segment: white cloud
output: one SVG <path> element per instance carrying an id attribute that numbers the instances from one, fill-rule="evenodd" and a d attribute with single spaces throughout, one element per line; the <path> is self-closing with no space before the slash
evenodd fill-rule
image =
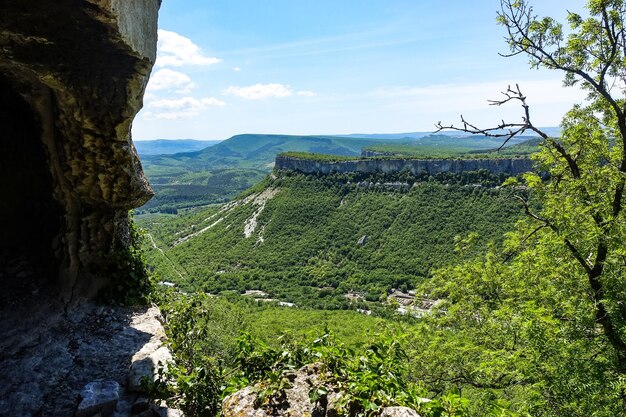
<path id="1" fill-rule="evenodd" d="M 202 109 L 200 108 L 205 108 L 208 106 L 224 106 L 225 102 L 215 98 L 210 97 L 208 98 L 197 99 L 192 97 L 184 97 L 177 99 L 160 99 L 149 102 L 149 106 L 156 108 L 172 109 L 195 108 Z"/>
<path id="2" fill-rule="evenodd" d="M 429 120 L 433 123 L 441 120 L 444 124 L 457 123 L 461 114 L 469 121 L 478 126 L 491 126 L 503 120 L 507 122 L 517 122 L 524 113 L 518 101 L 512 101 L 501 106 L 489 106 L 489 100 L 497 100 L 505 97 L 499 93 L 510 85 L 514 88 L 516 83 L 506 80 L 476 83 L 431 85 L 422 87 L 401 87 L 380 89 L 360 96 L 361 99 L 378 105 L 378 110 L 382 113 L 392 114 L 405 120 L 411 115 L 415 115 L 415 120 L 424 120 L 419 124 L 426 126 L 425 122 Z M 574 88 L 563 88 L 561 80 L 554 78 L 517 80 L 522 92 L 527 98 L 533 123 L 538 126 L 555 126 L 573 103 L 584 102 L 586 95 L 581 90 Z M 357 97 L 346 97 L 339 100 L 351 103 Z"/>
<path id="3" fill-rule="evenodd" d="M 234 70 L 232 71 L 239 72 L 241 71 L 241 68 L 239 67 L 233 67 L 232 69 Z"/>
<path id="4" fill-rule="evenodd" d="M 210 57 L 203 55 L 200 47 L 188 38 L 181 35 L 175 32 L 159 29 L 158 32 L 158 41 L 156 65 L 160 67 L 169 67 L 167 66 L 179 67 L 187 65 L 210 65 L 218 63 L 223 60 L 215 57 Z"/>
<path id="5" fill-rule="evenodd" d="M 168 67 L 201 66 L 211 65 L 222 61 L 220 59 L 203 55 L 199 46 L 188 38 L 174 32 L 160 29 L 158 33 L 159 37 L 158 43 L 156 67 L 159 68 L 151 76 L 144 99 L 147 111 L 144 116 L 150 119 L 175 119 L 192 117 L 197 115 L 207 108 L 214 106 L 220 107 L 226 105 L 224 101 L 212 97 L 196 98 L 187 95 L 199 86 L 186 74 Z M 185 97 L 172 97 L 172 93 L 181 95 Z"/>
<path id="6" fill-rule="evenodd" d="M 313 97 L 317 95 L 315 92 L 306 90 L 304 91 L 298 91 L 297 94 L 299 96 L 309 97 Z"/>
<path id="7" fill-rule="evenodd" d="M 165 68 L 164 68 L 157 71 L 151 75 L 147 88 L 148 91 L 173 90 L 174 88 L 177 93 L 184 94 L 191 92 L 191 91 L 198 86 L 193 82 L 189 76 L 183 73 Z"/>
<path id="8" fill-rule="evenodd" d="M 191 97 L 182 97 L 174 99 L 156 99 L 148 101 L 146 107 L 151 110 L 147 114 L 153 115 L 153 117 L 161 119 L 175 119 L 192 117 L 198 115 L 201 111 L 214 106 L 220 107 L 225 106 L 225 102 L 215 98 L 209 97 L 199 99 Z"/>
<path id="9" fill-rule="evenodd" d="M 153 116 L 153 118 L 159 119 L 172 120 L 188 118 L 191 118 L 198 115 L 199 111 L 194 111 L 188 110 L 190 111 L 174 111 L 158 113 Z"/>
<path id="10" fill-rule="evenodd" d="M 292 96 L 294 94 L 290 86 L 278 83 L 270 83 L 268 84 L 257 84 L 245 87 L 232 86 L 224 90 L 224 94 L 230 94 L 244 99 L 251 100 L 270 98 L 280 98 Z"/>
<path id="11" fill-rule="evenodd" d="M 500 92 L 506 90 L 508 85 L 514 88 L 515 84 L 508 81 L 490 81 L 492 82 L 457 84 L 443 84 L 420 87 L 401 87 L 378 89 L 370 95 L 376 98 L 387 99 L 392 98 L 421 99 L 426 106 L 431 107 L 434 101 L 443 102 L 457 103 L 455 107 L 468 108 L 483 107 L 487 105 L 489 100 L 496 100 L 504 97 Z M 573 102 L 581 101 L 586 96 L 580 90 L 573 88 L 564 88 L 560 79 L 544 79 L 542 80 L 523 80 L 518 82 L 523 94 L 527 97 L 530 104 Z M 434 110 L 442 107 L 433 106 Z"/>

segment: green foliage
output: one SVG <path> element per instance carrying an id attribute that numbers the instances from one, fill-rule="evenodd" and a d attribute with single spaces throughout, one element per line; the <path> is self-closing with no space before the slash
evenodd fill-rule
<path id="1" fill-rule="evenodd" d="M 525 187 L 542 202 L 540 208 L 526 207 L 527 216 L 508 237 L 502 252 L 495 247 L 478 259 L 441 270 L 420 290 L 442 300 L 433 314 L 425 318 L 421 331 L 414 335 L 412 352 L 420 362 L 428 365 L 417 374 L 436 390 L 457 387 L 479 407 L 472 412 L 478 415 L 481 403 L 498 402 L 522 415 L 545 416 L 613 416 L 625 414 L 626 332 L 626 309 L 622 306 L 626 295 L 623 243 L 626 239 L 623 197 L 626 179 L 626 113 L 624 109 L 624 59 L 623 38 L 625 10 L 623 1 L 588 1 L 588 18 L 569 12 L 570 31 L 565 33 L 561 24 L 550 18 L 537 18 L 526 1 L 504 1 L 499 21 L 506 27 L 512 52 L 528 54 L 533 66 L 564 71 L 566 85 L 578 85 L 589 93 L 589 103 L 575 107 L 563 118 L 561 139 L 545 136 L 535 157 L 543 171 L 550 175 L 544 178 L 529 173 L 524 178 Z M 525 98 L 519 91 L 509 90 L 510 97 L 526 106 Z M 526 113 L 523 128 L 537 131 Z"/>
<path id="2" fill-rule="evenodd" d="M 551 18 L 536 19 L 526 1 L 503 0 L 499 22 L 505 26 L 512 54 L 528 54 L 533 66 L 565 71 L 567 85 L 579 85 L 589 93 L 589 103 L 575 107 L 564 117 L 562 138 L 549 138 L 533 125 L 527 112 L 522 124 L 512 124 L 520 133 L 531 129 L 543 136 L 536 159 L 546 176 L 529 173 L 521 180 L 508 181 L 505 191 L 481 187 L 465 187 L 462 180 L 429 178 L 408 190 L 391 190 L 382 185 L 356 185 L 364 178 L 287 176 L 266 181 L 262 186 L 280 190 L 262 206 L 244 202 L 223 211 L 194 212 L 192 224 L 181 216 L 154 229 L 155 240 L 180 273 L 181 285 L 212 290 L 260 288 L 284 300 L 323 300 L 316 307 L 342 308 L 341 295 L 351 289 L 366 291 L 368 300 L 384 294 L 389 285 L 419 285 L 418 292 L 438 301 L 428 316 L 397 325 L 399 329 L 350 346 L 333 340 L 328 334 L 311 342 L 290 336 L 272 344 L 247 335 L 227 356 L 202 356 L 205 350 L 192 348 L 201 342 L 204 332 L 183 324 L 184 337 L 177 343 L 184 356 L 198 358 L 173 373 L 180 399 L 191 392 L 189 403 L 199 410 L 215 410 L 221 391 L 215 388 L 258 382 L 261 404 L 277 401 L 288 384 L 284 373 L 312 360 L 321 363 L 327 379 L 310 391 L 311 401 L 320 401 L 333 385 L 346 389 L 342 414 L 374 415 L 383 404 L 408 404 L 425 415 L 518 416 L 620 416 L 626 411 L 626 316 L 624 191 L 626 187 L 626 117 L 624 93 L 624 1 L 589 0 L 587 17 L 569 12 L 569 33 Z M 515 193 L 522 202 L 527 215 L 501 243 L 497 237 L 510 228 L 502 226 L 517 213 L 493 199 Z M 242 238 L 242 226 L 255 212 L 264 239 Z M 477 226 L 493 223 L 496 213 L 504 213 L 498 228 L 475 230 Z M 519 100 L 528 111 L 522 92 L 508 89 L 509 100 Z M 370 237 L 363 245 L 354 243 L 362 235 Z M 186 227 L 171 235 L 173 224 Z M 434 397 L 436 401 L 424 402 L 422 396 Z M 184 340 L 202 336 L 190 344 Z M 529 196 L 541 204 L 528 203 Z M 179 236 L 194 236 L 181 242 Z"/>
<path id="3" fill-rule="evenodd" d="M 491 138 L 450 137 L 445 135 L 434 135 L 415 140 L 407 139 L 391 140 L 320 136 L 251 135 L 239 135 L 200 151 L 165 155 L 142 155 L 142 166 L 156 194 L 154 198 L 141 208 L 137 213 L 163 213 L 176 214 L 177 210 L 227 201 L 259 181 L 272 169 L 276 155 L 280 153 L 305 158 L 323 159 L 329 161 L 351 160 L 360 157 L 362 148 L 379 150 L 411 157 L 429 158 L 438 157 L 447 158 L 451 157 L 476 158 L 525 155 L 532 146 L 524 145 L 523 140 L 512 139 L 514 144 L 498 152 L 484 153 L 499 146 L 499 142 Z M 480 151 L 480 156 L 472 153 Z"/>
<path id="4" fill-rule="evenodd" d="M 466 416 L 468 401 L 453 391 L 433 400 L 425 398 L 428 394 L 424 387 L 410 378 L 409 359 L 404 349 L 405 336 L 389 328 L 383 333 L 373 335 L 360 347 L 350 346 L 338 341 L 328 328 L 322 329 L 322 337 L 305 338 L 295 335 L 274 336 L 266 334 L 264 339 L 274 341 L 273 346 L 250 334 L 242 319 L 253 314 L 244 304 L 235 305 L 223 299 L 197 294 L 188 296 L 170 292 L 162 306 L 168 343 L 174 354 L 174 361 L 161 368 L 156 383 L 148 387 L 153 397 L 164 399 L 192 416 L 218 416 L 223 397 L 249 385 L 256 384 L 257 406 L 280 406 L 284 390 L 290 388 L 289 374 L 305 365 L 314 364 L 320 377 L 318 385 L 310 386 L 309 397 L 312 403 L 323 401 L 332 389 L 344 392 L 337 406 L 340 415 L 359 416 L 375 416 L 382 406 L 406 406 L 416 409 L 423 417 L 454 416 Z"/>
<path id="5" fill-rule="evenodd" d="M 98 268 L 100 272 L 111 278 L 111 282 L 98 296 L 102 302 L 126 305 L 145 304 L 154 290 L 155 278 L 148 270 L 143 248 L 144 232 L 136 226 L 131 216 L 129 220 L 129 229 L 128 242 L 118 242 L 110 253 L 102 255 L 100 264 Z"/>
<path id="6" fill-rule="evenodd" d="M 271 298 L 317 308 L 344 309 L 357 307 L 343 296 L 352 290 L 364 293 L 367 302 L 379 302 L 391 287 L 409 289 L 430 276 L 432 270 L 454 261 L 456 257 L 468 259 L 479 252 L 480 246 L 456 255 L 454 251 L 455 236 L 476 232 L 481 246 L 492 240 L 500 240 L 503 232 L 511 228 L 521 212 L 519 203 L 511 197 L 511 191 L 473 185 L 478 182 L 493 183 L 503 180 L 485 173 L 439 176 L 443 184 L 426 176 L 414 186 L 410 176 L 400 178 L 351 175 L 315 176 L 292 174 L 268 180 L 227 207 L 193 211 L 177 216 L 153 216 L 140 219 L 142 226 L 149 230 L 152 239 L 146 247 L 151 263 L 165 280 L 175 282 L 188 291 L 201 290 L 215 294 L 228 290 L 258 289 L 269 293 Z M 275 190 L 276 194 L 264 204 L 256 219 L 257 225 L 250 237 L 244 236 L 244 227 L 261 206 L 251 198 L 266 190 Z M 398 180 L 411 180 L 403 190 L 388 189 L 383 182 Z M 363 245 L 357 243 L 362 236 L 368 236 Z"/>
<path id="7" fill-rule="evenodd" d="M 373 334 L 377 333 L 389 323 L 385 318 L 369 316 L 350 310 L 326 310 L 278 307 L 265 303 L 261 305 L 256 304 L 246 316 L 246 322 L 248 326 L 248 331 L 253 338 L 264 340 L 269 346 L 278 347 L 279 336 L 308 339 L 312 340 L 327 330 L 349 347 L 354 348 L 359 348 L 370 342 Z"/>
<path id="8" fill-rule="evenodd" d="M 490 403 L 496 400 L 519 413 L 536 416 L 585 415 L 609 416 L 620 415 L 623 405 L 620 400 L 621 378 L 611 366 L 613 356 L 606 340 L 599 336 L 585 288 L 574 266 L 566 261 L 568 254 L 544 231 L 524 241 L 528 232 L 522 230 L 510 236 L 505 252 L 520 251 L 520 244 L 528 247 L 508 260 L 498 251 L 490 251 L 482 258 L 442 270 L 419 290 L 443 301 L 433 315 L 427 316 L 420 330 L 412 334 L 412 357 L 420 365 L 415 376 L 425 381 L 432 390 L 461 389 L 477 406 L 483 401 Z"/>
<path id="9" fill-rule="evenodd" d="M 449 159 L 460 158 L 464 159 L 477 158 L 508 158 L 518 156 L 527 156 L 537 150 L 538 140 L 520 137 L 514 139 L 502 149 L 498 150 L 502 144 L 500 139 L 482 136 L 453 137 L 441 134 L 423 137 L 407 144 L 390 143 L 366 147 L 362 149 L 381 157 L 399 157 L 433 159 L 431 158 Z"/>
<path id="10" fill-rule="evenodd" d="M 157 169 L 148 171 L 148 177 L 156 196 L 143 206 L 136 213 L 162 213 L 177 214 L 178 210 L 193 207 L 225 202 L 235 197 L 242 192 L 263 179 L 267 174 L 267 170 L 254 169 L 228 168 L 194 172 L 195 171 L 173 173 L 161 172 Z"/>
<path id="11" fill-rule="evenodd" d="M 221 405 L 222 392 L 225 388 L 227 364 L 228 358 L 233 357 L 236 351 L 236 339 L 244 327 L 241 311 L 223 299 L 212 298 L 200 293 L 189 296 L 171 293 L 161 305 L 161 310 L 165 321 L 164 326 L 167 337 L 167 342 L 174 355 L 174 361 L 165 367 L 160 369 L 155 384 L 148 389 L 152 397 L 168 400 L 170 404 L 180 408 L 188 415 L 212 417 L 218 415 Z"/>
<path id="12" fill-rule="evenodd" d="M 348 156 L 327 154 L 304 152 L 296 152 L 293 151 L 289 152 L 284 152 L 277 155 L 282 156 L 296 158 L 300 159 L 320 161 L 329 162 L 337 162 L 355 160 L 363 159 L 359 156 Z"/>

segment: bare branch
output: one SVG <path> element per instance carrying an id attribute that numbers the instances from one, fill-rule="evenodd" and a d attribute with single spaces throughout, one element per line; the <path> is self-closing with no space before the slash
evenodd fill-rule
<path id="1" fill-rule="evenodd" d="M 447 130 L 459 131 L 472 134 L 480 134 L 488 137 L 499 138 L 504 138 L 503 143 L 499 146 L 498 151 L 502 149 L 512 138 L 529 130 L 535 132 L 544 139 L 549 139 L 548 135 L 533 125 L 530 119 L 530 112 L 528 104 L 526 102 L 526 96 L 524 96 L 518 84 L 516 84 L 514 89 L 509 85 L 506 90 L 501 93 L 505 98 L 498 100 L 489 100 L 489 104 L 499 106 L 514 101 L 520 102 L 524 110 L 524 115 L 521 123 L 508 123 L 503 120 L 497 126 L 488 128 L 480 128 L 469 122 L 461 115 L 461 122 L 464 127 L 457 127 L 452 124 L 448 125 L 443 125 L 440 121 L 435 125 L 437 129 L 436 132 Z"/>

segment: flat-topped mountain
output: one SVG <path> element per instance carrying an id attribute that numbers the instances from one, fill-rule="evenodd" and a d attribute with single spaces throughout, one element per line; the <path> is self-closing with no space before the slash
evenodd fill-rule
<path id="1" fill-rule="evenodd" d="M 307 136 L 245 134 L 232 137 L 215 145 L 200 150 L 166 155 L 142 155 L 142 161 L 146 173 L 156 193 L 155 198 L 143 207 L 141 211 L 154 212 L 174 212 L 178 209 L 227 201 L 264 178 L 273 169 L 277 154 L 300 152 L 331 155 L 338 160 L 357 158 L 365 152 L 367 156 L 386 155 L 396 155 L 402 158 L 487 158 L 497 154 L 491 151 L 502 145 L 502 139 L 481 136 L 465 137 L 453 137 L 440 134 L 417 139 L 404 139 L 400 140 L 327 136 Z M 524 155 L 537 148 L 536 141 L 528 145 L 529 138 L 512 139 L 497 155 L 502 156 Z M 516 163 L 514 167 L 506 167 L 502 161 L 487 170 L 495 172 L 511 172 L 515 174 L 529 169 Z M 403 167 L 386 161 L 372 171 L 401 171 Z M 472 165 L 451 169 L 456 172 L 479 169 Z M 302 172 L 317 172 L 317 169 L 306 170 L 312 163 L 300 163 Z M 353 169 L 349 165 L 337 165 L 337 172 L 346 172 Z M 490 152 L 489 156 L 480 154 Z M 370 162 L 366 167 L 372 167 Z"/>
<path id="2" fill-rule="evenodd" d="M 416 175 L 420 173 L 437 174 L 447 172 L 454 174 L 459 174 L 465 172 L 486 170 L 494 174 L 502 174 L 517 175 L 533 170 L 533 161 L 528 158 L 487 158 L 455 159 L 420 159 L 389 157 L 381 158 L 327 159 L 316 159 L 314 154 L 309 157 L 303 155 L 289 154 L 281 154 L 276 157 L 275 170 L 290 170 L 310 174 L 352 173 L 395 173 L 406 172 Z"/>

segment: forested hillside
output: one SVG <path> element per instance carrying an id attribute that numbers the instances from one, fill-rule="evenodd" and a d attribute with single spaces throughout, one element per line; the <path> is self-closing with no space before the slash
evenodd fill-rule
<path id="1" fill-rule="evenodd" d="M 255 382 L 256 398 L 261 407 L 281 406 L 293 369 L 315 361 L 327 374 L 307 392 L 311 402 L 328 400 L 335 383 L 344 399 L 339 415 L 377 417 L 386 405 L 407 405 L 427 417 L 562 417 L 612 417 L 626 415 L 626 250 L 625 192 L 626 188 L 626 111 L 624 105 L 626 11 L 623 1 L 588 0 L 585 12 L 567 12 L 567 27 L 550 17 L 538 18 L 528 1 L 502 0 L 497 22 L 503 26 L 510 55 L 528 56 L 531 66 L 563 72 L 565 86 L 583 89 L 588 100 L 574 106 L 563 116 L 559 138 L 533 125 L 532 106 L 519 85 L 509 85 L 492 105 L 519 103 L 522 118 L 481 128 L 462 117 L 458 124 L 437 125 L 442 129 L 493 137 L 505 142 L 531 131 L 540 136 L 534 156 L 537 171 L 503 181 L 483 172 L 409 178 L 406 171 L 393 178 L 380 175 L 306 175 L 278 172 L 230 204 L 170 217 L 148 217 L 150 260 L 164 279 L 174 280 L 184 289 L 221 293 L 219 297 L 174 293 L 173 302 L 165 303 L 168 333 L 177 349 L 176 368 L 172 367 L 163 397 L 210 416 L 218 415 L 222 396 Z M 391 286 L 415 290 L 409 301 L 431 301 L 421 314 L 400 316 L 375 308 Z M 341 342 L 333 338 L 331 325 L 318 338 L 301 339 L 312 321 L 332 317 L 306 308 L 336 309 L 355 306 L 358 312 L 333 311 L 332 319 L 344 331 Z M 283 314 L 279 307 L 237 295 L 247 289 L 267 292 L 273 298 L 299 306 Z M 270 330 L 262 334 L 246 326 L 260 317 L 274 329 L 286 318 L 288 333 L 278 337 Z M 354 326 L 368 333 L 366 339 L 347 332 Z"/>
<path id="2" fill-rule="evenodd" d="M 347 308 L 348 300 L 343 296 L 349 292 L 363 293 L 367 301 L 383 300 L 390 288 L 412 289 L 435 269 L 473 256 L 490 241 L 499 242 L 522 213 L 521 204 L 511 196 L 512 190 L 494 188 L 488 173 L 441 176 L 442 180 L 406 178 L 400 183 L 391 181 L 392 177 L 353 176 L 347 175 L 309 176 L 282 171 L 255 187 L 243 196 L 224 206 L 192 211 L 176 217 L 152 216 L 140 222 L 150 233 L 150 262 L 159 267 L 164 279 L 176 282 L 185 290 L 201 289 L 212 294 L 227 290 L 244 291 L 248 289 L 262 290 L 283 301 L 322 308 Z M 471 234 L 476 234 L 477 246 L 471 251 L 455 251 L 456 243 Z"/>

